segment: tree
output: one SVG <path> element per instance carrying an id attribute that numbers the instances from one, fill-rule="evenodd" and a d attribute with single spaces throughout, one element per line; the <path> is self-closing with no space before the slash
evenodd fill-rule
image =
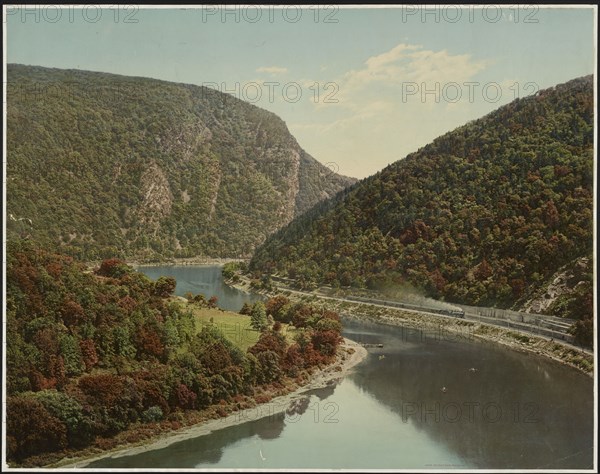
<path id="1" fill-rule="evenodd" d="M 94 341 L 90 339 L 82 339 L 79 343 L 82 359 L 84 363 L 86 372 L 89 372 L 99 361 Z"/>
<path id="2" fill-rule="evenodd" d="M 302 303 L 297 303 L 287 312 L 290 316 L 289 318 L 294 326 L 298 328 L 301 328 L 306 326 L 308 320 L 312 314 L 312 310 L 310 306 Z"/>
<path id="3" fill-rule="evenodd" d="M 266 309 L 267 315 L 272 316 L 275 321 L 285 322 L 289 322 L 289 318 L 288 316 L 290 305 L 290 300 L 286 297 L 282 295 L 277 296 L 269 299 L 266 304 Z"/>
<path id="4" fill-rule="evenodd" d="M 60 420 L 66 427 L 69 446 L 81 447 L 86 445 L 93 439 L 93 423 L 91 419 L 85 415 L 82 406 L 77 400 L 62 392 L 54 390 L 44 390 L 35 394 L 36 398 L 41 402 L 49 413 Z"/>
<path id="5" fill-rule="evenodd" d="M 153 406 L 145 410 L 142 414 L 142 420 L 147 423 L 160 421 L 163 417 L 163 413 L 162 409 L 158 406 Z"/>
<path id="6" fill-rule="evenodd" d="M 216 308 L 217 306 L 218 301 L 218 297 L 214 295 L 210 297 L 207 304 L 209 308 Z"/>
<path id="7" fill-rule="evenodd" d="M 284 356 L 287 346 L 285 337 L 279 332 L 272 330 L 267 331 L 263 331 L 255 345 L 249 348 L 248 352 L 258 356 L 261 352 L 271 351 L 275 353 L 280 357 Z"/>
<path id="8" fill-rule="evenodd" d="M 115 258 L 110 258 L 112 259 L 107 259 L 102 262 L 100 268 L 95 272 L 99 275 L 102 276 L 115 278 L 119 278 L 127 273 L 132 270 L 125 262 L 119 259 Z"/>
<path id="9" fill-rule="evenodd" d="M 322 355 L 331 357 L 335 354 L 337 347 L 341 339 L 339 332 L 332 330 L 327 330 L 325 331 L 317 331 L 312 335 L 311 340 L 314 348 L 319 351 Z"/>
<path id="10" fill-rule="evenodd" d="M 280 364 L 280 356 L 273 351 L 267 351 L 259 352 L 256 356 L 260 364 L 263 380 L 267 383 L 279 380 L 282 375 L 282 370 Z"/>
<path id="11" fill-rule="evenodd" d="M 76 376 L 81 374 L 84 365 L 81 356 L 81 350 L 77 341 L 77 338 L 71 335 L 65 334 L 60 336 L 60 350 L 64 361 L 65 367 L 66 375 L 71 376 Z"/>
<path id="12" fill-rule="evenodd" d="M 268 326 L 265 305 L 261 301 L 254 303 L 251 313 L 251 327 L 256 330 L 261 332 L 267 329 Z"/>
<path id="13" fill-rule="evenodd" d="M 9 459 L 21 460 L 30 455 L 60 450 L 67 446 L 67 430 L 64 424 L 57 418 L 49 414 L 40 401 L 25 396 L 7 398 L 7 446 Z"/>
<path id="14" fill-rule="evenodd" d="M 252 309 L 252 305 L 247 302 L 245 302 L 239 312 L 239 314 L 244 315 L 251 315 Z"/>
<path id="15" fill-rule="evenodd" d="M 161 276 L 155 283 L 155 291 L 154 289 L 156 295 L 162 298 L 167 298 L 171 296 L 175 290 L 176 286 L 176 281 L 174 277 L 169 277 Z"/>
<path id="16" fill-rule="evenodd" d="M 551 228 L 557 227 L 560 221 L 560 214 L 553 200 L 550 200 L 545 203 L 543 210 L 544 214 L 544 222 Z"/>
<path id="17" fill-rule="evenodd" d="M 187 409 L 194 409 L 196 404 L 197 395 L 187 387 L 188 386 L 182 383 L 177 387 L 175 394 L 176 400 L 177 405 L 182 408 Z"/>
<path id="18" fill-rule="evenodd" d="M 71 300 L 66 300 L 61 309 L 61 314 L 64 324 L 68 327 L 73 326 L 79 324 L 83 320 L 84 316 L 84 311 L 81 305 L 76 302 Z"/>
<path id="19" fill-rule="evenodd" d="M 491 276 L 493 272 L 493 270 L 489 263 L 488 263 L 486 258 L 483 258 L 482 262 L 477 266 L 473 273 L 476 278 L 481 281 L 485 280 Z"/>
<path id="20" fill-rule="evenodd" d="M 158 358 L 159 360 L 162 359 L 165 354 L 165 347 L 161 335 L 160 326 L 153 324 L 147 324 L 138 328 L 135 337 L 136 346 L 138 350 L 138 354 L 145 354 L 149 356 Z"/>

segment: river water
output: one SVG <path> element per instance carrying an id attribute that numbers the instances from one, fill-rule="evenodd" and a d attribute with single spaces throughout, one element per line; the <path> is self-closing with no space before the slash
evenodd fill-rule
<path id="1" fill-rule="evenodd" d="M 221 272 L 221 266 L 217 265 L 191 265 L 187 266 L 145 266 L 137 267 L 136 270 L 142 272 L 152 279 L 156 279 L 162 276 L 171 276 L 175 278 L 177 283 L 175 294 L 179 296 L 183 296 L 189 292 L 195 295 L 199 293 L 203 294 L 207 299 L 213 296 L 217 296 L 218 300 L 218 306 L 224 309 L 236 312 L 240 310 L 244 302 L 248 302 L 252 303 L 261 299 L 261 297 L 255 294 L 249 294 L 228 286 L 224 284 Z"/>
<path id="2" fill-rule="evenodd" d="M 348 320 L 344 322 L 344 335 L 358 342 L 383 344 L 383 348 L 368 348 L 369 355 L 350 375 L 324 389 L 307 392 L 302 403 L 289 413 L 275 414 L 277 406 L 267 404 L 240 418 L 243 423 L 160 449 L 136 455 L 97 461 L 87 467 L 134 468 L 199 468 L 308 469 L 312 468 L 379 469 L 582 469 L 593 467 L 594 400 L 592 379 L 571 369 L 537 356 L 523 354 L 472 338 L 468 333 L 453 335 L 437 331 L 421 332 L 409 329 Z M 207 282 L 212 293 L 223 296 L 222 304 L 232 295 L 227 305 L 237 310 L 249 295 L 224 287 L 214 267 L 165 267 L 170 275 L 184 282 Z M 152 277 L 158 277 L 157 267 L 140 269 Z M 188 291 L 185 284 L 178 285 L 177 293 Z"/>

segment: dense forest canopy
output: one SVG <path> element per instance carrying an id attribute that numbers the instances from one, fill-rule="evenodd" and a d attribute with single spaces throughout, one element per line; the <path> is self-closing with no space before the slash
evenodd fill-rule
<path id="1" fill-rule="evenodd" d="M 88 260 L 117 256 L 142 258 L 187 257 L 195 256 L 230 257 L 248 256 L 268 235 L 321 200 L 333 195 L 355 180 L 338 175 L 302 150 L 281 119 L 273 114 L 229 95 L 208 88 L 149 79 L 75 70 L 65 70 L 9 64 L 7 68 L 7 196 L 8 236 L 28 237 L 45 245 L 60 246 L 60 251 Z"/>
<path id="2" fill-rule="evenodd" d="M 63 457 L 67 451 L 92 445 L 100 447 L 116 434 L 129 428 L 150 423 L 180 423 L 184 414 L 217 406 L 217 415 L 223 416 L 234 406 L 238 408 L 264 400 L 264 390 L 304 379 L 313 367 L 330 364 L 335 358 L 340 340 L 341 325 L 337 314 L 304 304 L 292 304 L 284 296 L 255 304 L 250 311 L 257 341 L 245 350 L 227 337 L 216 323 L 199 324 L 196 314 L 197 307 L 214 306 L 214 297 L 207 301 L 200 295 L 190 295 L 188 304 L 172 297 L 176 282 L 172 277 L 162 277 L 154 281 L 117 259 L 108 259 L 92 272 L 71 257 L 46 251 L 27 242 L 9 242 L 7 269 L 6 324 L 7 458 L 12 463 L 44 464 L 49 458 L 34 458 L 54 452 Z M 230 317 L 249 318 L 245 316 L 230 313 Z M 282 331 L 283 324 L 289 328 L 285 336 Z"/>
<path id="3" fill-rule="evenodd" d="M 574 292 L 557 299 L 549 311 L 561 315 L 585 320 L 590 331 L 594 300 L 592 295 L 594 116 L 593 78 L 586 76 L 514 101 L 480 119 L 469 123 L 440 137 L 427 146 L 346 189 L 335 198 L 320 204 L 270 237 L 255 253 L 250 266 L 254 272 L 276 273 L 296 279 L 301 287 L 310 288 L 317 284 L 363 287 L 376 289 L 399 287 L 407 282 L 435 298 L 484 306 L 518 307 L 541 292 L 559 269 L 577 267 L 580 275 Z"/>

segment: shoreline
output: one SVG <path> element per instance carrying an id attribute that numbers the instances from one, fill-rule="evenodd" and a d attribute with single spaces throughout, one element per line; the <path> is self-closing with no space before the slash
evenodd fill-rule
<path id="1" fill-rule="evenodd" d="M 190 257 L 186 258 L 171 258 L 160 261 L 150 261 L 140 260 L 133 258 L 126 258 L 120 259 L 128 265 L 134 267 L 151 267 L 174 266 L 221 266 L 233 262 L 248 262 L 247 258 L 194 257 Z M 86 261 L 85 264 L 88 268 L 95 268 L 99 267 L 103 260 L 95 260 L 93 261 Z"/>
<path id="2" fill-rule="evenodd" d="M 457 320 L 446 320 L 439 316 L 421 313 L 416 317 L 399 309 L 389 308 L 388 313 L 381 316 L 348 314 L 345 310 L 343 316 L 358 320 L 393 326 L 405 326 L 412 329 L 421 330 L 437 330 L 446 331 L 466 340 L 476 339 L 482 342 L 500 345 L 510 350 L 542 357 L 569 367 L 589 377 L 594 378 L 594 355 L 567 346 L 559 342 L 546 339 L 542 337 L 480 322 Z M 397 314 L 389 314 L 395 310 Z M 523 336 L 526 340 L 520 340 Z"/>
<path id="3" fill-rule="evenodd" d="M 562 344 L 536 336 L 528 334 L 528 343 L 522 342 L 510 336 L 510 333 L 525 334 L 495 326 L 477 322 L 469 322 L 465 325 L 442 325 L 440 320 L 435 321 L 436 316 L 431 314 L 432 318 L 418 323 L 410 319 L 405 319 L 400 316 L 388 316 L 384 318 L 379 318 L 371 316 L 359 316 L 346 314 L 342 316 L 359 321 L 367 321 L 373 323 L 398 327 L 403 326 L 416 330 L 439 330 L 454 334 L 456 340 L 462 338 L 466 341 L 474 338 L 483 343 L 500 345 L 507 349 L 529 355 L 538 356 L 571 368 L 590 378 L 594 377 L 593 363 L 594 359 L 593 355 L 570 348 Z M 576 359 L 589 361 L 592 368 L 588 370 L 572 361 Z M 424 314 L 422 318 L 430 318 L 429 314 Z"/>
<path id="4" fill-rule="evenodd" d="M 256 293 L 272 296 L 276 294 L 281 294 L 293 300 L 302 301 L 308 299 L 317 300 L 331 309 L 336 311 L 342 316 L 361 321 L 369 321 L 374 323 L 395 326 L 405 326 L 412 329 L 421 330 L 432 329 L 446 331 L 462 337 L 466 334 L 469 338 L 474 338 L 487 343 L 497 344 L 509 349 L 523 353 L 537 355 L 572 368 L 590 377 L 594 378 L 594 353 L 589 353 L 562 343 L 562 341 L 549 339 L 513 328 L 506 328 L 477 321 L 472 321 L 447 317 L 424 312 L 412 312 L 398 308 L 386 307 L 376 307 L 367 303 L 345 300 L 331 299 L 317 293 L 305 293 L 278 287 L 276 292 L 261 290 Z M 236 283 L 226 281 L 227 284 L 241 291 L 250 291 L 249 281 L 242 275 L 240 280 Z"/>
<path id="5" fill-rule="evenodd" d="M 127 264 L 136 267 L 147 267 L 170 266 L 189 266 L 222 265 L 233 262 L 240 262 L 247 261 L 247 259 L 239 258 L 227 258 L 205 257 L 190 257 L 188 258 L 175 258 L 157 262 L 152 262 L 138 261 L 133 259 L 131 260 L 125 259 Z"/>
<path id="6" fill-rule="evenodd" d="M 306 397 L 303 393 L 316 389 L 323 388 L 344 378 L 352 369 L 366 358 L 368 353 L 364 347 L 350 339 L 344 338 L 338 349 L 338 353 L 335 361 L 311 375 L 310 380 L 305 384 L 298 387 L 290 393 L 276 397 L 267 402 L 258 404 L 254 407 L 236 411 L 225 417 L 206 421 L 195 425 L 190 426 L 146 440 L 143 444 L 129 446 L 123 445 L 98 454 L 93 454 L 79 458 L 68 457 L 54 463 L 41 467 L 46 468 L 65 468 L 72 469 L 85 468 L 90 464 L 101 459 L 116 458 L 133 455 L 164 448 L 180 441 L 207 435 L 215 431 L 286 411 L 294 401 Z M 256 416 L 258 410 L 261 416 Z"/>

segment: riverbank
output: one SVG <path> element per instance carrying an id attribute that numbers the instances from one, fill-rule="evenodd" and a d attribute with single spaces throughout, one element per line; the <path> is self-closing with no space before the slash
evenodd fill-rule
<path id="1" fill-rule="evenodd" d="M 200 257 L 180 258 L 175 258 L 157 262 L 138 261 L 132 260 L 127 260 L 128 264 L 133 266 L 140 267 L 167 266 L 172 266 L 215 265 L 224 265 L 227 263 L 248 261 L 240 258 L 226 258 L 204 257 L 198 256 Z"/>
<path id="2" fill-rule="evenodd" d="M 162 260 L 155 260 L 151 261 L 147 260 L 133 259 L 126 258 L 122 259 L 127 264 L 134 267 L 147 267 L 170 266 L 183 266 L 206 265 L 217 265 L 221 266 L 233 262 L 247 262 L 249 259 L 239 258 L 221 258 L 215 257 L 195 256 L 197 257 L 181 258 L 170 258 Z M 84 264 L 90 269 L 97 269 L 101 264 L 103 260 L 98 260 L 96 261 L 88 261 Z"/>
<path id="3" fill-rule="evenodd" d="M 485 343 L 498 344 L 515 351 L 543 357 L 573 368 L 593 378 L 594 374 L 594 356 L 550 339 L 483 323 L 440 317 L 431 314 L 419 313 L 419 317 L 402 310 L 384 308 L 382 312 L 376 315 L 361 314 L 357 311 L 346 312 L 345 309 L 341 314 L 345 317 L 394 326 L 401 326 L 417 331 L 429 332 L 432 336 L 447 340 L 458 341 L 478 340 Z"/>
<path id="4" fill-rule="evenodd" d="M 348 339 L 344 339 L 343 343 L 339 346 L 336 360 L 331 364 L 312 373 L 308 382 L 291 388 L 290 392 L 273 398 L 268 401 L 246 409 L 236 411 L 225 417 L 210 420 L 174 431 L 164 433 L 135 444 L 117 446 L 112 449 L 101 452 L 90 453 L 76 458 L 72 456 L 43 467 L 48 468 L 84 468 L 93 462 L 101 459 L 128 456 L 163 448 L 177 442 L 210 434 L 211 432 L 263 417 L 285 412 L 298 400 L 306 397 L 305 392 L 334 384 L 348 374 L 352 368 L 366 358 L 367 350 L 360 345 Z"/>
<path id="5" fill-rule="evenodd" d="M 292 300 L 315 303 L 316 299 L 331 310 L 337 312 L 344 317 L 395 326 L 402 326 L 412 330 L 434 332 L 440 337 L 469 340 L 477 339 L 483 342 L 495 343 L 516 351 L 541 356 L 576 369 L 590 377 L 594 377 L 594 355 L 559 341 L 510 328 L 510 329 L 477 321 L 471 321 L 429 313 L 375 305 L 324 296 L 314 292 L 300 292 L 295 290 L 278 288 L 277 291 L 257 291 L 270 297 L 280 293 Z M 242 276 L 238 282 L 226 282 L 231 286 L 244 291 L 251 291 L 249 280 Z"/>

